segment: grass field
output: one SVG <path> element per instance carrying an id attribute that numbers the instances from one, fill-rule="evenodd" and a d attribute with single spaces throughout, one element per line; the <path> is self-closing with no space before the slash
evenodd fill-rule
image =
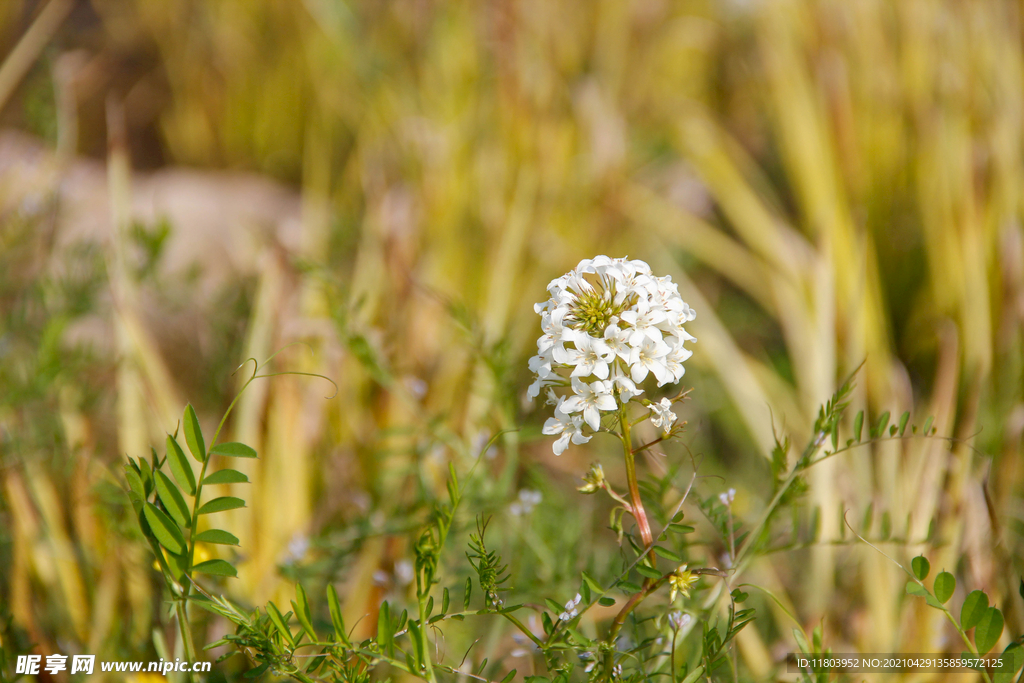
<path id="1" fill-rule="evenodd" d="M 770 589 L 776 601 L 750 590 L 759 617 L 734 642 L 739 679 L 796 680 L 779 662 L 796 648 L 792 628 L 823 629 L 823 645 L 837 652 L 962 652 L 963 644 L 942 613 L 905 592 L 906 575 L 852 530 L 904 565 L 919 554 L 958 580 L 951 606 L 982 589 L 1005 617 L 999 652 L 1024 632 L 1024 449 L 1024 228 L 1022 224 L 1024 47 L 1019 3 L 945 0 L 500 1 L 180 0 L 5 2 L 0 14 L 0 124 L 38 136 L 46 150 L 25 173 L 12 155 L 0 160 L 0 591 L 0 679 L 11 674 L 18 653 L 91 653 L 110 660 L 175 658 L 182 652 L 163 583 L 125 495 L 124 460 L 160 450 L 189 401 L 210 433 L 253 365 L 282 348 L 271 367 L 329 377 L 278 376 L 249 386 L 226 424 L 227 439 L 251 445 L 261 457 L 238 468 L 254 483 L 223 485 L 224 495 L 244 495 L 248 507 L 223 514 L 241 547 L 199 549 L 236 562 L 239 578 L 210 582 L 241 605 L 288 604 L 298 579 L 317 597 L 333 584 L 356 639 L 375 635 L 381 601 L 410 605 L 415 536 L 444 492 L 449 463 L 472 477 L 440 570 L 456 586 L 471 574 L 463 554 L 477 514 L 493 515 L 489 540 L 509 561 L 520 602 L 574 594 L 581 570 L 601 574 L 621 560 L 606 501 L 574 491 L 591 462 L 601 461 L 612 483 L 626 481 L 616 444 L 599 437 L 556 458 L 541 428 L 550 408 L 525 400 L 539 321 L 533 310 L 549 281 L 595 253 L 639 258 L 673 279 L 697 315 L 686 375 L 685 439 L 640 462 L 650 476 L 679 475 L 660 495 L 669 506 L 700 462 L 695 496 L 712 500 L 733 486 L 736 519 L 750 529 L 771 500 L 773 434 L 791 436 L 790 464 L 814 432 L 820 404 L 859 366 L 840 436 L 852 435 L 856 412 L 934 426 L 936 436 L 872 441 L 808 469 L 805 494 L 789 504 L 771 545 L 745 568 L 743 581 Z M 544 674 L 544 664 L 497 619 L 449 636 L 447 659 L 467 657 L 488 680 Z M 729 549 L 719 540 L 686 547 L 691 561 L 717 566 Z M 603 608 L 586 613 L 579 629 L 600 634 L 614 614 Z M 218 666 L 213 680 L 238 680 L 249 665 L 237 656 Z M 231 629 L 213 616 L 195 625 L 204 645 Z M 541 492 L 530 513 L 510 514 L 522 491 Z M 702 538 L 714 538 L 699 505 L 686 504 Z M 156 215 L 150 196 L 189 213 Z M 961 673 L 919 675 L 919 679 L 970 680 Z M 327 606 L 318 602 L 314 618 L 329 625 Z"/>

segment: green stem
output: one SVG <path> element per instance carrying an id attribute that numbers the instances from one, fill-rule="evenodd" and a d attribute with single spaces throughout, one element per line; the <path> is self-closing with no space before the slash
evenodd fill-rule
<path id="1" fill-rule="evenodd" d="M 196 650 L 191 630 L 191 626 L 187 614 L 187 605 L 184 596 L 176 602 L 176 613 L 183 644 L 187 661 L 194 664 L 197 660 L 196 655 Z M 190 681 L 198 681 L 194 672 L 189 672 L 188 676 Z"/>
<path id="2" fill-rule="evenodd" d="M 426 615 L 426 603 L 428 590 L 419 596 L 419 616 L 420 626 L 418 636 L 420 640 L 420 650 L 423 654 L 423 665 L 425 669 L 426 679 L 432 683 L 436 683 L 436 679 L 431 658 L 429 654 L 427 632 L 429 627 Z"/>
<path id="3" fill-rule="evenodd" d="M 647 549 L 652 546 L 654 542 L 652 531 L 643 506 L 638 485 L 634 453 L 631 443 L 630 424 L 627 418 L 625 404 L 620 403 L 620 409 L 619 414 L 622 431 L 620 438 L 622 442 L 626 467 L 627 482 L 632 506 L 632 512 L 637 522 L 644 545 Z M 655 560 L 654 553 L 650 552 L 652 567 Z"/>

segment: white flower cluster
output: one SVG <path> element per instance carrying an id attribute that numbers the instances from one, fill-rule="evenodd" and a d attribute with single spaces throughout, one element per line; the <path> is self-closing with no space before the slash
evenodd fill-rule
<path id="1" fill-rule="evenodd" d="M 682 299 L 670 276 L 654 277 L 647 262 L 601 256 L 581 261 L 575 269 L 548 284 L 549 300 L 534 306 L 541 318 L 543 335 L 537 340 L 538 352 L 528 363 L 537 378 L 528 390 L 528 398 L 536 398 L 546 386 L 550 402 L 555 404 L 554 417 L 547 420 L 542 431 L 548 435 L 559 435 L 552 448 L 557 456 L 571 443 L 584 444 L 592 437 L 583 430 L 598 431 L 602 412 L 617 411 L 620 404 L 644 394 L 639 385 L 652 374 L 660 386 L 678 382 L 684 374 L 683 362 L 693 353 L 682 345 L 687 341 L 697 341 L 682 326 L 696 315 Z M 663 401 L 653 407 L 652 420 L 667 433 L 676 419 Z M 550 386 L 570 386 L 573 395 L 557 397 Z"/>
<path id="2" fill-rule="evenodd" d="M 578 592 L 575 597 L 569 600 L 565 605 L 565 610 L 559 616 L 559 620 L 564 621 L 569 621 L 578 616 L 578 610 L 576 609 L 582 599 L 582 597 Z"/>

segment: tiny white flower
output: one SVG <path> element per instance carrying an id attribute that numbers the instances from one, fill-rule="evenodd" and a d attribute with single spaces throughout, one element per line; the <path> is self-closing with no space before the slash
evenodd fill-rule
<path id="1" fill-rule="evenodd" d="M 677 416 L 671 411 L 672 403 L 668 398 L 662 398 L 660 402 L 656 404 L 652 403 L 650 406 L 651 413 L 650 420 L 653 425 L 661 429 L 663 433 L 668 433 L 674 424 Z"/>
<path id="2" fill-rule="evenodd" d="M 689 615 L 678 610 L 674 610 L 668 614 L 668 619 L 670 624 L 674 630 L 681 630 L 687 627 L 693 618 Z"/>
<path id="3" fill-rule="evenodd" d="M 719 499 L 722 504 L 728 507 L 731 506 L 735 498 L 736 490 L 733 488 L 731 488 L 724 492 L 719 495 Z"/>

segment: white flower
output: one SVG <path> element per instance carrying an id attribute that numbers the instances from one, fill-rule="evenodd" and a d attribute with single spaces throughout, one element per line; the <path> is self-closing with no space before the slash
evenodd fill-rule
<path id="1" fill-rule="evenodd" d="M 662 360 L 666 368 L 673 376 L 673 382 L 679 382 L 685 372 L 685 369 L 682 363 L 692 355 L 692 351 L 685 348 L 680 344 L 674 347 Z"/>
<path id="2" fill-rule="evenodd" d="M 570 441 L 578 445 L 586 443 L 593 437 L 585 436 L 582 432 L 582 418 L 578 415 L 568 415 L 564 410 L 565 399 L 561 399 L 559 404 L 555 409 L 554 417 L 548 418 L 542 430 L 545 435 L 560 435 L 553 446 L 554 455 L 559 455 L 567 448 Z"/>
<path id="3" fill-rule="evenodd" d="M 597 431 L 600 427 L 600 410 L 613 411 L 617 409 L 617 405 L 611 391 L 609 383 L 600 380 L 589 384 L 574 376 L 571 381 L 573 390 L 575 394 L 564 401 L 562 408 L 567 414 L 582 411 L 584 420 L 591 429 Z"/>
<path id="4" fill-rule="evenodd" d="M 630 377 L 626 375 L 623 368 L 616 364 L 612 369 L 608 382 L 619 391 L 620 397 L 623 401 L 627 401 L 634 397 L 642 395 L 643 391 L 638 389 L 636 385 Z"/>
<path id="5" fill-rule="evenodd" d="M 660 402 L 656 404 L 653 403 L 649 406 L 651 411 L 650 421 L 654 426 L 660 428 L 665 435 L 670 431 L 676 420 L 677 416 L 671 411 L 672 403 L 668 398 L 662 398 Z"/>
<path id="6" fill-rule="evenodd" d="M 593 375 L 602 380 L 607 378 L 609 374 L 609 362 L 614 360 L 615 354 L 603 340 L 595 338 L 584 332 L 568 330 L 565 337 L 575 344 L 575 348 L 555 347 L 553 351 L 554 360 L 562 364 L 575 366 L 571 374 L 572 377 L 585 377 Z"/>
<path id="7" fill-rule="evenodd" d="M 731 507 L 732 504 L 735 498 L 736 491 L 733 487 L 727 490 L 727 491 L 720 494 L 719 497 L 720 502 L 727 507 Z"/>
<path id="8" fill-rule="evenodd" d="M 551 403 L 558 387 L 572 386 L 572 393 L 558 407 L 555 418 L 546 422 L 544 433 L 558 436 L 552 449 L 559 454 L 571 443 L 584 443 L 592 432 L 600 429 L 602 412 L 617 411 L 620 406 L 644 394 L 641 384 L 653 373 L 659 386 L 680 381 L 684 373 L 683 364 L 692 353 L 683 344 L 696 340 L 683 328 L 695 315 L 680 296 L 677 285 L 668 276 L 655 278 L 646 262 L 602 255 L 580 261 L 576 268 L 548 284 L 548 300 L 534 305 L 534 310 L 541 318 L 542 333 L 537 342 L 537 353 L 528 364 L 535 377 L 526 394 L 531 400 L 544 392 Z"/>
<path id="9" fill-rule="evenodd" d="M 604 341 L 608 348 L 624 361 L 628 362 L 631 351 L 629 343 L 630 332 L 611 323 L 605 330 L 604 335 Z"/>
<path id="10" fill-rule="evenodd" d="M 665 321 L 667 317 L 664 311 L 652 309 L 649 302 L 640 299 L 637 306 L 638 310 L 624 311 L 621 316 L 622 320 L 632 328 L 628 341 L 631 346 L 639 346 L 647 338 L 659 342 L 663 339 L 661 332 L 656 326 Z"/>
<path id="11" fill-rule="evenodd" d="M 638 384 L 645 380 L 649 372 L 653 373 L 658 380 L 660 386 L 672 380 L 673 376 L 663 360 L 671 350 L 662 340 L 656 341 L 650 337 L 645 335 L 639 345 L 632 348 L 630 359 L 631 371 L 631 379 Z"/>
<path id="12" fill-rule="evenodd" d="M 668 614 L 668 620 L 673 629 L 677 631 L 683 629 L 691 622 L 692 618 L 689 614 L 684 613 L 678 610 L 674 610 Z"/>

